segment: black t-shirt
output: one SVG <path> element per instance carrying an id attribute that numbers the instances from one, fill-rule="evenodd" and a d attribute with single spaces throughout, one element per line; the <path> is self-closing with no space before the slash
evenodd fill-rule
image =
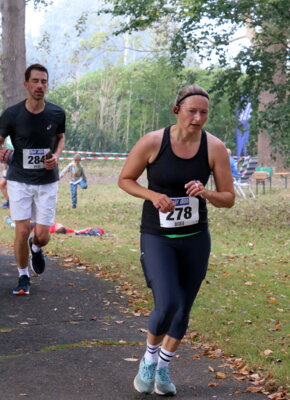
<path id="1" fill-rule="evenodd" d="M 190 181 L 194 180 L 198 180 L 206 185 L 211 172 L 208 160 L 207 135 L 203 129 L 202 133 L 201 140 L 198 151 L 195 156 L 189 159 L 181 158 L 175 155 L 171 147 L 170 136 L 170 127 L 166 127 L 164 132 L 160 150 L 155 160 L 147 166 L 148 188 L 154 191 L 165 194 L 169 197 L 175 199 L 176 207 L 174 213 L 167 214 L 166 220 L 161 223 L 160 216 L 163 217 L 155 207 L 151 201 L 144 200 L 141 224 L 141 232 L 146 233 L 159 235 L 180 234 L 188 234 L 207 229 L 207 213 L 206 200 L 200 197 L 187 197 L 184 185 Z"/>
<path id="2" fill-rule="evenodd" d="M 25 100 L 4 111 L 0 119 L 0 136 L 5 137 L 10 136 L 14 151 L 13 158 L 7 174 L 7 180 L 17 181 L 22 183 L 38 185 L 52 183 L 59 179 L 57 167 L 52 170 L 45 169 L 43 164 L 45 155 L 49 150 L 54 153 L 57 142 L 57 135 L 65 132 L 65 113 L 62 108 L 52 103 L 46 101 L 44 110 L 40 113 L 34 114 L 28 111 L 25 106 Z"/>

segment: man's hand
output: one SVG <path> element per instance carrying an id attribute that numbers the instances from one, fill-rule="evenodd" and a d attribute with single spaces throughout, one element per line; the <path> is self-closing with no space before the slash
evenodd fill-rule
<path id="1" fill-rule="evenodd" d="M 8 163 L 8 160 L 10 156 L 13 151 L 12 149 L 8 149 L 8 148 L 3 147 L 1 148 L 0 149 L 0 161 L 3 162 Z"/>
<path id="2" fill-rule="evenodd" d="M 45 167 L 47 170 L 51 170 L 55 168 L 57 166 L 58 160 L 57 156 L 56 155 L 52 153 L 50 156 L 50 158 L 46 158 L 45 161 Z"/>

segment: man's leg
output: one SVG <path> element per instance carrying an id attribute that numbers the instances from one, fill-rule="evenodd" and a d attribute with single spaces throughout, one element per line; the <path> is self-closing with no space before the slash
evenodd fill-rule
<path id="1" fill-rule="evenodd" d="M 28 295 L 29 293 L 30 280 L 28 264 L 29 254 L 28 243 L 27 243 L 30 232 L 30 220 L 21 220 L 19 221 L 15 221 L 15 232 L 14 249 L 15 257 L 19 274 L 18 286 L 13 289 L 13 294 L 18 295 Z"/>
<path id="2" fill-rule="evenodd" d="M 29 244 L 31 251 L 31 268 L 35 273 L 40 274 L 44 272 L 45 268 L 45 257 L 41 248 L 47 244 L 50 239 L 49 228 L 54 222 L 57 197 L 58 181 L 51 184 L 41 185 L 35 188 L 34 200 L 32 218 L 35 222 L 34 236 L 29 239 Z"/>
<path id="3" fill-rule="evenodd" d="M 30 232 L 30 220 L 22 220 L 20 221 L 15 221 L 15 231 L 14 250 L 17 267 L 20 269 L 26 268 L 28 265 L 29 251 L 28 244 L 28 240 Z"/>
<path id="4" fill-rule="evenodd" d="M 50 226 L 40 224 L 36 223 L 35 226 L 35 233 L 31 243 L 35 244 L 39 248 L 44 246 L 48 243 L 50 239 L 50 235 L 49 230 Z"/>
<path id="5" fill-rule="evenodd" d="M 40 274 L 44 272 L 45 266 L 45 258 L 41 248 L 49 242 L 50 238 L 49 230 L 49 226 L 35 223 L 34 236 L 29 239 L 29 244 L 31 251 L 31 268 L 35 273 Z"/>
<path id="6" fill-rule="evenodd" d="M 0 208 L 9 208 L 9 199 L 7 189 L 7 183 L 6 178 L 2 177 L 0 180 L 0 190 L 1 190 L 3 195 L 5 199 L 5 201 L 1 206 Z"/>

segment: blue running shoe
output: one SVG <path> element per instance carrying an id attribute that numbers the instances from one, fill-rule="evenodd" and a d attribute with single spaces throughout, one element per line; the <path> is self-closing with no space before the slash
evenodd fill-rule
<path id="1" fill-rule="evenodd" d="M 155 381 L 155 391 L 158 395 L 162 395 L 173 396 L 176 394 L 176 388 L 174 384 L 172 383 L 169 372 L 168 367 L 161 367 L 160 369 L 156 370 Z"/>
<path id="2" fill-rule="evenodd" d="M 9 200 L 5 201 L 0 207 L 1 209 L 5 209 L 9 208 Z"/>
<path id="3" fill-rule="evenodd" d="M 157 365 L 158 364 L 154 362 L 152 363 L 147 363 L 144 358 L 140 361 L 139 371 L 137 375 L 134 380 L 134 386 L 137 391 L 141 393 L 148 394 L 153 394 L 154 392 L 154 385 L 155 373 Z"/>
<path id="4" fill-rule="evenodd" d="M 23 275 L 19 277 L 18 286 L 14 289 L 13 290 L 13 294 L 18 295 L 29 295 L 30 278 L 27 275 Z"/>
<path id="5" fill-rule="evenodd" d="M 29 245 L 31 252 L 31 256 L 30 265 L 33 272 L 37 274 L 41 274 L 44 272 L 45 268 L 45 258 L 43 253 L 41 249 L 40 251 L 35 253 L 32 249 L 32 237 L 30 237 L 29 240 Z"/>

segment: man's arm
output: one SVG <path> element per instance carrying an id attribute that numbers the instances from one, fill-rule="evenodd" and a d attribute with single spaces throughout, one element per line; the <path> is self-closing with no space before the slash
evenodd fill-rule
<path id="1" fill-rule="evenodd" d="M 45 160 L 45 168 L 49 170 L 53 169 L 57 166 L 58 162 L 58 160 L 64 148 L 65 144 L 65 135 L 63 132 L 62 134 L 58 134 L 57 137 L 56 147 L 54 153 L 53 153 L 51 158 Z"/>
<path id="2" fill-rule="evenodd" d="M 60 156 L 64 148 L 65 144 L 65 134 L 63 133 L 58 135 L 57 136 L 57 141 L 56 148 L 54 152 L 54 154 L 57 158 L 57 161 Z"/>

